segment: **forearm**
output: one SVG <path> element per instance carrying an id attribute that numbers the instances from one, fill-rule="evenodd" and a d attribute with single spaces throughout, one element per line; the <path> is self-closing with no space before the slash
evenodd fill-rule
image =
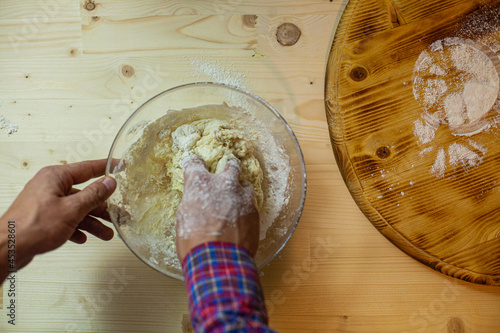
<path id="1" fill-rule="evenodd" d="M 1 234 L 0 237 L 0 285 L 6 279 L 9 274 L 10 271 L 8 261 L 8 243 L 7 239 L 4 234 Z"/>
<path id="2" fill-rule="evenodd" d="M 258 277 L 258 273 L 254 261 L 248 251 L 231 243 L 214 242 L 200 245 L 193 249 L 183 262 L 183 270 L 187 288 L 190 310 L 193 326 L 197 332 L 218 332 L 246 330 L 251 328 L 253 332 L 273 332 L 267 325 L 268 319 L 261 287 Z"/>
<path id="3" fill-rule="evenodd" d="M 15 234 L 15 230 L 16 229 L 12 228 L 13 224 L 9 224 L 7 228 L 7 233 L 1 233 L 0 236 L 0 283 L 3 283 L 8 276 L 12 273 L 17 271 L 17 267 L 16 262 L 18 261 L 17 254 Z"/>
<path id="4" fill-rule="evenodd" d="M 18 222 L 14 219 L 9 219 L 6 217 L 7 213 L 0 218 L 0 282 L 1 283 L 12 273 L 23 267 L 30 262 L 34 255 L 30 255 L 31 251 L 27 250 L 30 248 L 28 239 L 30 236 L 22 232 L 24 242 L 21 241 Z"/>

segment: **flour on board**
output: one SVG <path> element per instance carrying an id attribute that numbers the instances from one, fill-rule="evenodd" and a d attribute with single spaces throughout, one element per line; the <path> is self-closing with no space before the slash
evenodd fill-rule
<path id="1" fill-rule="evenodd" d="M 421 117 L 414 122 L 414 134 L 420 143 L 426 145 L 430 144 L 435 140 L 438 129 L 445 125 L 454 136 L 469 137 L 482 132 L 490 128 L 492 124 L 488 116 L 490 112 L 497 112 L 500 80 L 497 70 L 492 60 L 472 40 L 456 37 L 452 37 L 437 41 L 430 45 L 428 49 L 422 52 L 415 65 L 413 79 L 413 93 L 415 98 L 420 104 L 423 110 Z M 448 165 L 454 167 L 461 166 L 466 170 L 479 166 L 483 161 L 488 149 L 469 138 L 467 147 L 462 143 L 455 142 L 447 147 L 438 147 L 435 161 L 430 171 L 438 177 L 444 177 L 445 171 Z M 420 155 L 424 155 L 433 150 L 433 146 L 422 149 Z"/>

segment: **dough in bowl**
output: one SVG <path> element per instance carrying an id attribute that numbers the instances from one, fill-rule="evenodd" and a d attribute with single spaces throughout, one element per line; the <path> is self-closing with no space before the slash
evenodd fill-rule
<path id="1" fill-rule="evenodd" d="M 128 215 L 126 222 L 133 239 L 137 242 L 148 245 L 152 256 L 150 260 L 154 262 L 160 260 L 180 268 L 176 253 L 175 238 L 176 211 L 182 198 L 184 185 L 183 173 L 181 165 L 184 157 L 189 154 L 196 154 L 204 160 L 209 171 L 216 174 L 223 170 L 229 158 L 238 158 L 241 162 L 240 182 L 250 182 L 254 188 L 256 205 L 261 214 L 261 239 L 265 237 L 266 232 L 284 203 L 284 189 L 287 183 L 285 178 L 281 193 L 278 186 L 269 186 L 269 181 L 264 181 L 264 173 L 258 157 L 262 158 L 257 146 L 259 133 L 254 133 L 248 129 L 244 129 L 236 119 L 220 119 L 221 111 L 228 112 L 230 108 L 226 105 L 210 105 L 193 109 L 171 112 L 146 126 L 136 142 L 131 145 L 122 160 L 115 175 L 121 196 L 122 213 L 116 210 L 115 214 L 123 223 L 123 207 Z M 281 171 L 274 167 L 266 172 L 270 179 L 282 179 L 273 174 Z M 288 163 L 283 163 L 284 171 L 288 174 Z M 279 154 L 275 154 L 275 158 L 279 158 Z"/>

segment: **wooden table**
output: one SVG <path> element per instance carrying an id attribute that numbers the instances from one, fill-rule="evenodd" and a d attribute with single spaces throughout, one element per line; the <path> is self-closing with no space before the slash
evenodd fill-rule
<path id="1" fill-rule="evenodd" d="M 352 199 L 337 168 L 330 144 L 324 106 L 324 80 L 327 56 L 336 27 L 347 1 L 303 0 L 124 1 L 100 0 L 95 2 L 59 0 L 40 2 L 36 0 L 2 0 L 0 13 L 0 113 L 19 126 L 19 131 L 9 136 L 1 129 L 0 209 L 5 210 L 26 182 L 42 166 L 105 157 L 121 123 L 146 99 L 172 86 L 195 81 L 219 81 L 235 84 L 261 96 L 277 108 L 292 126 L 300 141 L 307 164 L 309 186 L 306 205 L 298 229 L 285 249 L 261 274 L 272 327 L 282 332 L 500 332 L 500 288 L 475 285 L 449 278 L 409 258 L 385 239 L 365 218 Z M 5 314 L 6 294 L 0 322 L 0 330 L 12 332 L 189 332 L 186 298 L 183 284 L 161 275 L 141 262 L 116 238 L 108 243 L 91 239 L 84 247 L 69 243 L 54 252 L 41 256 L 19 273 L 17 326 L 8 325 Z M 302 31 L 298 43 L 285 47 L 276 41 L 276 31 L 283 23 L 292 23 Z M 293 37 L 288 29 L 282 37 Z"/>

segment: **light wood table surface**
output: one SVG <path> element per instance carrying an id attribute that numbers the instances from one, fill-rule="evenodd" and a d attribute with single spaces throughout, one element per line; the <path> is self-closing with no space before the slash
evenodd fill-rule
<path id="1" fill-rule="evenodd" d="M 4 211 L 29 179 L 43 166 L 105 157 L 120 126 L 141 103 L 163 90 L 192 81 L 218 81 L 237 85 L 266 99 L 287 119 L 298 137 L 306 159 L 308 175 L 307 201 L 299 227 L 282 253 L 260 272 L 273 329 L 286 332 L 500 332 L 500 288 L 475 285 L 449 278 L 409 258 L 383 237 L 362 214 L 352 199 L 337 168 L 330 144 L 324 106 L 324 81 L 327 57 L 337 25 L 347 1 L 309 0 L 204 0 L 175 1 L 161 0 L 137 1 L 99 0 L 92 3 L 70 0 L 2 0 L 0 6 L 0 114 L 19 126 L 18 132 L 8 136 L 5 130 L 0 130 L 0 209 Z M 8 325 L 5 306 L 8 299 L 4 291 L 4 309 L 0 310 L 0 332 L 189 332 L 187 302 L 183 284 L 157 273 L 141 262 L 116 238 L 107 243 L 91 239 L 83 247 L 68 243 L 54 252 L 38 257 L 18 274 L 16 327 Z M 299 41 L 294 46 L 281 46 L 276 39 L 277 28 L 284 23 L 293 23 L 302 31 Z"/>

